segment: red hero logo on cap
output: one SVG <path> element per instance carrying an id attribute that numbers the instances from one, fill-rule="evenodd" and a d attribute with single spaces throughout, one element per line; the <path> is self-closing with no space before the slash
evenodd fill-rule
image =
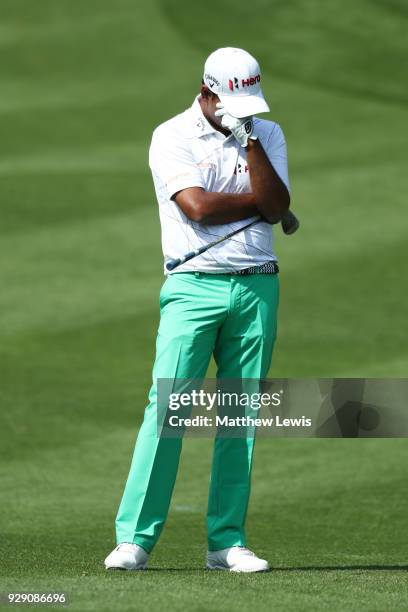
<path id="1" fill-rule="evenodd" d="M 241 79 L 241 87 L 243 88 L 247 86 L 252 86 L 260 82 L 261 77 L 259 73 L 258 75 L 254 76 L 251 76 L 245 79 Z M 235 77 L 232 78 L 234 79 L 229 79 L 229 88 L 232 92 L 235 89 L 239 89 L 240 85 L 239 84 L 239 80 Z"/>
<path id="2" fill-rule="evenodd" d="M 232 81 L 232 79 L 229 79 L 229 88 L 232 92 L 234 89 L 234 88 L 238 89 L 239 87 L 239 83 L 237 78 L 235 77 L 234 76 Z"/>

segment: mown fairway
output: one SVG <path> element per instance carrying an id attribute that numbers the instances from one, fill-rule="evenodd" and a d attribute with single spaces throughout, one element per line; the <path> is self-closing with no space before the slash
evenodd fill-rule
<path id="1" fill-rule="evenodd" d="M 166 607 L 170 610 L 222 610 L 242 609 L 370 611 L 407 610 L 408 549 L 406 488 L 408 451 L 406 440 L 258 440 L 248 527 L 249 545 L 269 560 L 277 571 L 261 576 L 234 576 L 204 572 L 206 490 L 211 452 L 210 440 L 187 440 L 168 525 L 151 561 L 152 570 L 141 574 L 105 574 L 101 561 L 114 544 L 113 523 L 150 382 L 162 271 L 158 214 L 146 160 L 151 133 L 157 124 L 189 106 L 198 89 L 204 59 L 216 46 L 239 45 L 256 54 L 263 67 L 263 89 L 288 140 L 293 206 L 302 219 L 302 231 L 292 237 L 277 236 L 282 292 L 279 335 L 271 376 L 403 377 L 407 373 L 406 334 L 407 187 L 406 146 L 408 93 L 406 88 L 407 8 L 402 0 L 252 2 L 165 0 L 145 3 L 99 0 L 2 0 L 0 14 L 0 449 L 1 456 L 0 591 L 68 591 L 72 610 L 127 610 Z"/>

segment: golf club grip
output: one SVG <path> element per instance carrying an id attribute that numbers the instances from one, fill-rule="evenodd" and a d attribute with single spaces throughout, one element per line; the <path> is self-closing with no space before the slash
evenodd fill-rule
<path id="1" fill-rule="evenodd" d="M 299 229 L 300 223 L 298 219 L 294 213 L 289 209 L 282 218 L 281 222 L 282 230 L 286 235 L 290 235 L 294 233 Z"/>

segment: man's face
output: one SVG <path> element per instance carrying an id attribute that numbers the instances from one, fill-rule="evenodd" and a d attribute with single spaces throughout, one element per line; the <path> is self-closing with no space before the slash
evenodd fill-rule
<path id="1" fill-rule="evenodd" d="M 216 106 L 220 101 L 218 95 L 212 92 L 204 83 L 201 87 L 201 96 L 200 103 L 204 114 L 207 119 L 208 120 L 216 125 L 216 126 L 221 127 L 222 118 L 215 116 L 215 112 L 218 110 Z"/>

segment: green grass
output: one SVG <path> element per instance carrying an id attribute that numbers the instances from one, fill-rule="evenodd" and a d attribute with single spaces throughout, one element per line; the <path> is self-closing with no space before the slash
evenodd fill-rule
<path id="1" fill-rule="evenodd" d="M 30 450 L 4 465 L 1 472 L 3 484 L 3 516 L 7 516 L 7 536 L 2 545 L 2 569 L 1 590 L 63 590 L 69 593 L 72 609 L 130 610 L 150 603 L 155 608 L 206 610 L 234 609 L 238 601 L 244 610 L 254 606 L 263 610 L 406 610 L 408 594 L 406 576 L 408 565 L 406 518 L 408 503 L 404 493 L 407 446 L 404 440 L 259 440 L 254 470 L 254 483 L 248 527 L 248 536 L 252 546 L 272 563 L 274 571 L 267 575 L 249 576 L 209 573 L 204 570 L 206 483 L 209 471 L 210 440 L 189 439 L 185 442 L 181 469 L 174 496 L 169 520 L 161 540 L 151 557 L 151 569 L 141 574 L 105 573 L 101 563 L 113 539 L 112 522 L 126 472 L 134 436 L 126 424 L 113 426 L 107 417 L 92 422 L 72 413 L 64 444 L 57 436 L 54 445 Z M 75 424 L 82 430 L 75 434 Z"/>
<path id="2" fill-rule="evenodd" d="M 408 554 L 406 476 L 408 449 L 405 440 L 258 440 L 248 527 L 249 545 L 269 559 L 275 571 L 261 576 L 236 576 L 204 572 L 206 491 L 211 455 L 210 440 L 186 440 L 168 525 L 151 559 L 151 570 L 140 574 L 105 573 L 101 562 L 114 543 L 113 523 L 150 382 L 162 271 L 158 213 L 146 160 L 152 128 L 189 105 L 198 89 L 204 57 L 219 45 L 245 46 L 261 59 L 265 94 L 287 137 L 294 208 L 302 219 L 302 230 L 290 239 L 277 232 L 282 292 L 279 333 L 271 374 L 280 377 L 337 376 L 406 377 L 406 196 L 408 185 L 406 169 L 407 98 L 405 73 L 407 10 L 402 0 L 254 2 L 250 4 L 210 0 L 200 5 L 185 0 L 138 3 L 129 1 L 3 0 L 0 28 L 0 283 L 0 477 L 1 481 L 0 590 L 66 590 L 70 595 L 72 609 L 125 610 L 148 607 L 175 610 L 228 610 L 237 609 L 336 611 L 406 610 Z"/>

